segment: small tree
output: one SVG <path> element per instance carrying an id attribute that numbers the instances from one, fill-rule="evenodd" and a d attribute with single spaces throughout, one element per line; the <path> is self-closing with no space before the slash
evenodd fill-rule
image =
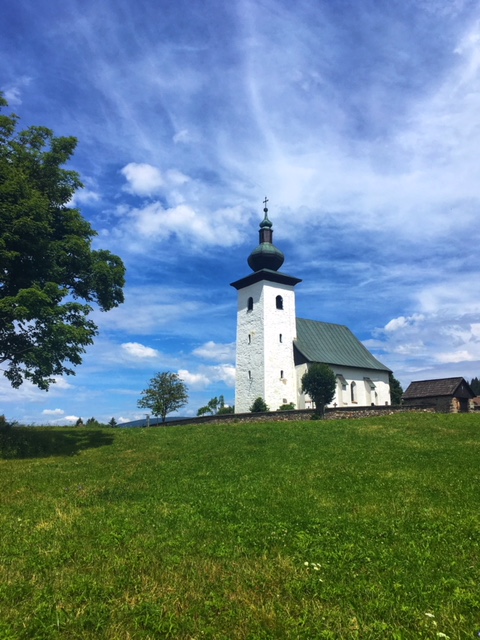
<path id="1" fill-rule="evenodd" d="M 170 372 L 157 373 L 150 381 L 150 386 L 141 392 L 143 397 L 136 402 L 140 408 L 150 409 L 153 415 L 161 417 L 163 423 L 165 422 L 167 414 L 177 410 L 184 406 L 188 401 L 188 392 L 185 383 L 179 378 L 178 374 Z"/>
<path id="2" fill-rule="evenodd" d="M 224 408 L 224 396 L 220 395 L 217 399 L 217 397 L 212 398 L 207 404 L 206 406 L 200 408 L 197 412 L 197 416 L 202 416 L 206 414 L 214 415 L 218 414 L 220 410 Z"/>
<path id="3" fill-rule="evenodd" d="M 262 397 L 257 397 L 259 398 L 256 398 L 249 410 L 253 413 L 264 412 L 268 412 L 269 408 Z"/>
<path id="4" fill-rule="evenodd" d="M 108 421 L 108 426 L 112 428 L 116 427 L 117 426 L 117 422 L 115 418 L 113 416 L 109 422 Z"/>
<path id="5" fill-rule="evenodd" d="M 235 408 L 234 406 L 230 406 L 224 405 L 223 407 L 218 410 L 217 415 L 221 415 L 234 414 L 235 412 Z"/>
<path id="6" fill-rule="evenodd" d="M 335 393 L 336 380 L 334 372 L 328 365 L 319 363 L 314 363 L 309 366 L 308 370 L 302 377 L 302 392 L 309 395 L 315 405 L 317 414 L 322 418 L 324 418 L 325 406 L 333 400 Z"/>
<path id="7" fill-rule="evenodd" d="M 75 425 L 77 427 L 84 426 L 84 425 L 83 421 L 81 417 L 79 417 L 76 422 Z"/>
<path id="8" fill-rule="evenodd" d="M 389 381 L 390 389 L 391 405 L 400 405 L 402 400 L 403 393 L 403 389 L 399 381 L 394 377 L 393 373 L 389 373 Z"/>
<path id="9" fill-rule="evenodd" d="M 281 405 L 278 410 L 281 411 L 287 411 L 294 410 L 295 408 L 295 404 L 292 402 L 288 403 L 286 403 Z"/>

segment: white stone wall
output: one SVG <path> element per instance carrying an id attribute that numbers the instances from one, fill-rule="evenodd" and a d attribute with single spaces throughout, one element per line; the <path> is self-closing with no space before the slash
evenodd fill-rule
<path id="1" fill-rule="evenodd" d="M 387 371 L 374 371 L 367 369 L 363 370 L 361 369 L 330 365 L 335 374 L 342 375 L 347 383 L 345 388 L 337 378 L 336 392 L 334 399 L 328 406 L 333 407 L 384 405 L 391 405 L 389 381 L 389 376 Z M 301 394 L 301 379 L 307 368 L 307 364 L 303 364 L 296 367 L 297 382 L 298 386 L 297 405 L 298 409 L 312 408 L 310 398 Z M 355 384 L 355 399 L 352 400 L 351 386 L 353 381 Z M 369 378 L 375 386 L 373 390 L 370 385 L 364 378 Z"/>
<path id="2" fill-rule="evenodd" d="M 254 400 L 258 397 L 262 397 L 272 411 L 285 403 L 296 402 L 296 377 L 293 359 L 293 341 L 296 336 L 295 294 L 293 286 L 279 284 L 267 281 L 261 281 L 238 291 L 237 334 L 236 389 L 235 411 L 239 413 L 248 412 Z M 283 309 L 277 309 L 276 298 L 280 295 L 283 301 Z M 253 297 L 253 310 L 248 311 L 248 297 Z"/>

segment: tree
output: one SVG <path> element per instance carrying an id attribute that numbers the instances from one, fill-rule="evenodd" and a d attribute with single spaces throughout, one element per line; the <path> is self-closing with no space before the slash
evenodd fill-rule
<path id="1" fill-rule="evenodd" d="M 477 376 L 476 378 L 472 378 L 470 385 L 472 389 L 476 396 L 480 396 L 480 382 Z"/>
<path id="2" fill-rule="evenodd" d="M 333 400 L 335 394 L 336 380 L 335 375 L 331 368 L 326 364 L 314 363 L 309 366 L 307 371 L 302 377 L 302 392 L 308 394 L 314 403 L 316 408 L 317 413 L 322 419 L 324 416 L 325 406 Z"/>
<path id="3" fill-rule="evenodd" d="M 259 397 L 257 398 L 256 398 L 249 410 L 253 413 L 262 412 L 268 412 L 269 408 L 266 404 L 263 398 Z"/>
<path id="4" fill-rule="evenodd" d="M 0 363 L 4 366 L 4 374 L 15 389 L 27 379 L 40 388 L 47 390 L 54 376 L 75 374 L 72 367 L 82 363 L 82 355 L 98 333 L 97 327 L 88 317 L 95 303 L 103 312 L 117 306 L 124 301 L 125 266 L 119 257 L 105 250 L 92 250 L 91 243 L 96 233 L 76 208 L 69 205 L 76 190 L 83 186 L 77 172 L 61 168 L 72 157 L 77 141 L 72 137 L 55 137 L 52 131 L 44 127 L 31 127 L 24 131 L 16 132 L 18 117 L 1 113 L 7 103 L 0 93 Z"/>
<path id="5" fill-rule="evenodd" d="M 403 393 L 403 389 L 399 381 L 394 377 L 393 373 L 389 373 L 389 381 L 390 389 L 391 405 L 400 405 L 402 400 Z"/>
<path id="6" fill-rule="evenodd" d="M 117 426 L 117 422 L 115 418 L 113 416 L 109 422 L 108 421 L 108 426 L 112 428 L 115 428 Z"/>
<path id="7" fill-rule="evenodd" d="M 217 399 L 217 397 L 212 398 L 207 404 L 206 406 L 199 408 L 197 412 L 197 416 L 202 416 L 206 414 L 215 415 L 219 413 L 223 409 L 225 405 L 224 400 L 224 396 L 220 395 Z"/>
<path id="8" fill-rule="evenodd" d="M 178 374 L 170 372 L 157 373 L 150 381 L 150 386 L 141 392 L 143 397 L 137 403 L 140 408 L 150 409 L 153 415 L 161 417 L 164 424 L 167 414 L 177 410 L 184 406 L 188 401 L 188 392 L 185 383 L 179 378 Z"/>
<path id="9" fill-rule="evenodd" d="M 295 403 L 291 402 L 290 403 L 286 403 L 281 405 L 278 409 L 280 411 L 286 411 L 295 410 Z"/>
<path id="10" fill-rule="evenodd" d="M 235 412 L 235 407 L 233 406 L 224 405 L 223 407 L 219 409 L 216 415 L 221 415 L 234 414 Z"/>

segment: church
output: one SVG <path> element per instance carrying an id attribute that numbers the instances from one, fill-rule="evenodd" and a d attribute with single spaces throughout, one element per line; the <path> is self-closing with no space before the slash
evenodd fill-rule
<path id="1" fill-rule="evenodd" d="M 279 271 L 284 261 L 284 255 L 273 243 L 273 231 L 265 199 L 264 218 L 260 224 L 258 245 L 247 259 L 252 273 L 230 284 L 238 291 L 235 408 L 235 413 L 247 413 L 256 398 L 263 398 L 270 410 L 275 412 L 281 405 L 293 403 L 296 409 L 312 409 L 311 399 L 302 392 L 301 380 L 310 363 L 327 363 L 336 375 L 336 393 L 330 407 L 352 407 L 390 404 L 389 369 L 373 356 L 346 326 L 305 319 L 296 318 L 295 288 L 302 280 Z"/>

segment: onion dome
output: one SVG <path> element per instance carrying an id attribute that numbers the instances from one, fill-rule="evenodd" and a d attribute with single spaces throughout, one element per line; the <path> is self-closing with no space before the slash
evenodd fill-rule
<path id="1" fill-rule="evenodd" d="M 267 198 L 265 198 L 264 219 L 260 224 L 259 237 L 260 245 L 254 249 L 248 258 L 248 263 L 251 269 L 256 272 L 265 269 L 276 271 L 281 267 L 284 261 L 284 255 L 279 249 L 274 246 L 272 241 L 273 235 L 272 223 L 268 217 L 268 210 L 266 206 Z"/>

